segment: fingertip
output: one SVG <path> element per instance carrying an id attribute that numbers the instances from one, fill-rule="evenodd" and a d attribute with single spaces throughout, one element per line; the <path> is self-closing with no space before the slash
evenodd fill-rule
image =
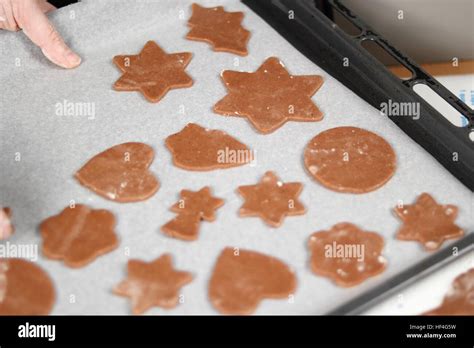
<path id="1" fill-rule="evenodd" d="M 66 53 L 65 58 L 68 64 L 67 68 L 74 68 L 80 65 L 82 60 L 81 57 L 74 52 L 72 51 L 68 51 L 70 52 Z"/>
<path id="2" fill-rule="evenodd" d="M 52 62 L 53 63 L 61 67 L 66 69 L 70 69 L 75 68 L 80 65 L 81 61 L 81 57 L 77 55 L 77 54 L 70 50 L 66 51 L 65 53 L 61 55 L 56 52 L 53 53 L 55 54 L 49 54 L 47 50 L 43 49 L 42 50 L 42 51 L 46 58 Z"/>

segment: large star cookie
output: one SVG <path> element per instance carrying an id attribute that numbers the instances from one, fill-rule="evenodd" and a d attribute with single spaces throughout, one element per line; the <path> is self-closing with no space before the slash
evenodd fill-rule
<path id="1" fill-rule="evenodd" d="M 323 82 L 322 77 L 317 75 L 294 76 L 289 74 L 281 61 L 277 58 L 271 57 L 266 60 L 256 72 L 251 73 L 226 70 L 222 74 L 222 78 L 228 91 L 227 95 L 214 106 L 214 111 L 220 115 L 247 117 L 256 130 L 264 134 L 273 132 L 288 121 L 318 121 L 322 119 L 323 115 L 311 98 L 321 86 Z"/>
<path id="2" fill-rule="evenodd" d="M 157 102 L 161 100 L 170 89 L 189 87 L 193 85 L 193 81 L 189 75 L 184 71 L 192 57 L 192 53 L 186 52 L 168 54 L 164 51 L 153 41 L 148 41 L 142 50 L 138 55 L 119 55 L 114 57 L 113 61 L 124 74 L 114 83 L 114 89 L 120 91 L 139 91 L 151 102 Z"/>
<path id="3" fill-rule="evenodd" d="M 182 287 L 192 281 L 193 277 L 190 272 L 178 271 L 173 268 L 171 255 L 165 254 L 150 263 L 138 260 L 130 260 L 128 263 L 128 277 L 114 288 L 114 293 L 121 296 L 125 296 L 131 298 L 132 304 L 132 310 L 134 314 L 140 314 L 155 306 L 157 306 L 168 309 L 177 306 L 179 299 L 179 292 Z"/>
<path id="4" fill-rule="evenodd" d="M 248 54 L 246 46 L 250 36 L 250 32 L 242 27 L 241 23 L 245 14 L 241 12 L 226 12 L 222 6 L 207 8 L 201 6 L 197 4 L 192 4 L 192 15 L 188 22 L 188 26 L 191 28 L 186 38 L 192 40 L 208 42 L 213 46 L 215 51 L 223 51 L 238 54 L 244 56 Z"/>
<path id="5" fill-rule="evenodd" d="M 394 209 L 399 218 L 404 222 L 399 230 L 396 238 L 402 240 L 418 241 L 428 250 L 432 251 L 438 249 L 445 240 L 460 238 L 465 232 L 458 226 L 454 222 L 457 216 L 458 208 L 453 205 L 441 205 L 436 202 L 432 196 L 427 193 L 422 193 L 417 199 L 414 204 L 401 206 Z"/>
<path id="6" fill-rule="evenodd" d="M 267 224 L 273 227 L 279 227 L 286 216 L 301 215 L 305 213 L 305 209 L 301 202 L 297 199 L 302 189 L 302 184 L 297 182 L 285 183 L 281 182 L 277 176 L 272 172 L 266 172 L 262 179 L 258 184 L 238 187 L 237 191 L 245 200 L 239 211 L 240 216 L 246 217 L 249 216 L 258 216 L 264 220 Z"/>

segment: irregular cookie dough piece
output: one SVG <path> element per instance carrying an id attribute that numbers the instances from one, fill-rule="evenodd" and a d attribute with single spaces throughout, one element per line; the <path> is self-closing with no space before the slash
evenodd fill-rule
<path id="1" fill-rule="evenodd" d="M 250 37 L 250 32 L 242 27 L 241 23 L 244 17 L 243 12 L 226 12 L 222 6 L 206 8 L 194 3 L 192 5 L 192 15 L 188 22 L 188 26 L 191 28 L 186 38 L 190 40 L 203 41 L 211 44 L 215 51 L 220 51 L 234 53 L 243 56 L 248 55 L 247 47 L 247 43 Z"/>
<path id="2" fill-rule="evenodd" d="M 13 234 L 15 230 L 11 220 L 12 214 L 11 209 L 7 207 L 3 208 L 0 208 L 0 240 L 4 240 L 8 238 Z"/>
<path id="3" fill-rule="evenodd" d="M 150 263 L 133 259 L 128 262 L 128 277 L 114 288 L 114 293 L 120 296 L 130 297 L 132 304 L 132 308 L 133 314 L 141 314 L 153 307 L 158 306 L 167 309 L 177 306 L 179 298 L 179 292 L 182 287 L 192 281 L 193 277 L 191 273 L 182 271 L 175 270 L 172 263 L 172 258 L 170 254 L 164 254 Z"/>
<path id="4" fill-rule="evenodd" d="M 455 278 L 452 284 L 452 288 L 446 295 L 441 305 L 423 314 L 426 315 L 474 315 L 474 268 L 471 269 Z"/>
<path id="5" fill-rule="evenodd" d="M 102 209 L 95 210 L 85 205 L 77 204 L 73 207 L 67 207 L 59 214 L 48 218 L 41 223 L 39 228 L 43 241 L 43 254 L 50 259 L 63 260 L 67 266 L 75 268 L 82 267 L 88 264 L 94 260 L 99 256 L 114 250 L 118 245 L 118 240 L 114 230 L 115 226 L 115 217 L 111 212 Z"/>
<path id="6" fill-rule="evenodd" d="M 442 244 L 445 240 L 461 238 L 465 232 L 453 222 L 457 219 L 458 209 L 455 205 L 442 205 L 437 203 L 432 196 L 427 193 L 422 193 L 417 199 L 414 204 L 397 207 L 394 210 L 397 216 L 402 220 L 403 224 L 398 231 L 397 236 L 398 240 L 416 241 L 420 242 L 426 250 L 431 251 L 439 249 Z"/>
<path id="7" fill-rule="evenodd" d="M 223 131 L 217 130 L 207 129 L 193 123 L 189 123 L 180 132 L 170 135 L 166 140 L 166 144 L 173 157 L 173 163 L 178 167 L 188 170 L 204 171 L 222 168 L 228 168 L 243 165 L 252 162 L 254 158 L 253 153 L 248 147 Z"/>
<path id="8" fill-rule="evenodd" d="M 309 240 L 308 245 L 311 252 L 311 258 L 310 263 L 313 273 L 332 279 L 338 286 L 345 287 L 351 287 L 360 284 L 368 278 L 376 275 L 384 271 L 386 264 L 385 258 L 381 255 L 384 244 L 383 238 L 376 233 L 362 230 L 350 223 L 341 223 L 334 225 L 329 231 L 321 231 L 313 233 Z"/>
<path id="9" fill-rule="evenodd" d="M 277 258 L 253 251 L 227 247 L 221 253 L 217 260 L 209 285 L 209 297 L 214 307 L 220 312 L 224 314 L 239 314 L 243 315 L 253 313 L 259 304 L 264 299 L 280 299 L 287 298 L 295 292 L 297 283 L 295 275 L 291 269 L 284 263 Z"/>
<path id="10" fill-rule="evenodd" d="M 119 55 L 114 57 L 113 61 L 123 73 L 121 77 L 115 82 L 114 89 L 118 91 L 140 91 L 148 101 L 155 103 L 161 100 L 167 93 L 171 89 L 189 87 L 193 85 L 193 79 L 184 71 L 192 58 L 192 54 L 188 52 L 184 52 L 168 54 L 164 51 L 153 41 L 148 41 L 142 50 L 138 55 Z"/>
<path id="11" fill-rule="evenodd" d="M 10 259 L 0 258 L 0 315 L 49 315 L 55 302 L 55 290 L 51 279 L 47 273 L 41 268 L 35 264 L 29 261 L 21 259 Z"/>
<path id="12" fill-rule="evenodd" d="M 200 223 L 202 220 L 209 221 L 215 221 L 215 211 L 224 204 L 224 200 L 212 196 L 211 192 L 209 187 L 205 187 L 196 192 L 188 190 L 181 190 L 181 199 L 171 207 L 172 211 L 178 214 L 174 219 L 162 226 L 162 231 L 171 237 L 189 241 L 197 239 L 199 232 Z"/>
<path id="13" fill-rule="evenodd" d="M 321 112 L 311 99 L 323 84 L 323 77 L 316 75 L 294 76 L 289 74 L 281 61 L 274 56 L 266 60 L 256 72 L 251 73 L 226 70 L 221 75 L 227 89 L 229 93 L 214 106 L 214 112 L 226 116 L 233 116 L 246 117 L 258 132 L 265 134 L 273 132 L 288 121 L 320 121 L 323 117 Z"/>
<path id="14" fill-rule="evenodd" d="M 239 211 L 240 216 L 247 217 L 258 216 L 271 227 L 278 227 L 282 224 L 285 217 L 288 216 L 302 215 L 306 212 L 305 208 L 298 199 L 298 197 L 302 190 L 302 184 L 297 182 L 285 183 L 281 182 L 277 176 L 273 172 L 269 171 L 263 177 L 259 183 L 255 185 L 239 186 L 237 191 L 245 200 Z"/>
<path id="15" fill-rule="evenodd" d="M 337 127 L 322 132 L 313 138 L 306 147 L 304 154 L 304 160 L 305 166 L 311 176 L 326 187 L 335 191 L 353 193 L 364 193 L 372 191 L 382 186 L 393 176 L 396 166 L 396 155 L 389 143 L 381 137 L 369 131 L 355 127 Z"/>
<path id="16" fill-rule="evenodd" d="M 135 142 L 131 142 L 114 146 L 98 154 L 91 159 L 75 174 L 75 178 L 83 185 L 103 197 L 118 202 L 133 202 L 145 200 L 155 194 L 159 187 L 159 183 L 156 178 L 148 169 L 154 158 L 154 152 L 152 148 L 146 144 Z"/>

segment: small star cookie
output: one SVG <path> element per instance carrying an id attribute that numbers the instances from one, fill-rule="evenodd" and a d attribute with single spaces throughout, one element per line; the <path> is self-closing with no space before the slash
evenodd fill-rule
<path id="1" fill-rule="evenodd" d="M 397 207 L 394 210 L 398 217 L 402 220 L 403 224 L 400 228 L 397 234 L 397 239 L 413 241 L 418 241 L 424 246 L 426 250 L 432 251 L 440 248 L 441 244 L 446 240 L 460 238 L 465 233 L 462 229 L 454 223 L 458 213 L 458 208 L 453 205 L 441 205 L 436 202 L 432 196 L 427 193 L 422 193 L 417 199 L 414 204 Z"/>
<path id="2" fill-rule="evenodd" d="M 179 292 L 182 287 L 192 281 L 193 277 L 191 273 L 182 271 L 178 271 L 173 268 L 172 262 L 172 258 L 170 254 L 165 254 L 151 262 L 146 262 L 134 259 L 128 262 L 128 275 L 126 279 L 117 285 L 114 289 L 114 293 L 120 296 L 125 296 L 131 298 L 133 314 L 141 314 L 153 307 L 157 306 L 168 309 L 175 307 L 178 303 L 179 299 Z"/>

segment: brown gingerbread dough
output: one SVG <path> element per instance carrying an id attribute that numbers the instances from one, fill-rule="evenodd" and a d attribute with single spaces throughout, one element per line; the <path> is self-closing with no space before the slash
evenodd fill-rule
<path id="1" fill-rule="evenodd" d="M 253 251 L 227 247 L 223 250 L 218 258 L 211 277 L 209 285 L 209 297 L 214 307 L 220 312 L 224 314 L 250 314 L 254 312 L 259 304 L 264 299 L 280 299 L 287 298 L 295 292 L 297 283 L 295 275 L 291 269 L 284 263 L 277 258 Z"/>
<path id="2" fill-rule="evenodd" d="M 162 231 L 166 234 L 172 237 L 189 241 L 198 239 L 200 223 L 202 220 L 209 221 L 215 221 L 215 211 L 224 204 L 223 200 L 212 195 L 209 187 L 204 187 L 198 191 L 182 190 L 181 193 L 181 199 L 171 207 L 172 211 L 178 214 L 174 219 L 162 226 Z"/>
<path id="3" fill-rule="evenodd" d="M 182 271 L 175 270 L 172 263 L 172 258 L 170 254 L 165 254 L 151 262 L 147 262 L 133 259 L 128 262 L 128 277 L 114 288 L 114 293 L 120 296 L 130 297 L 132 304 L 132 308 L 133 314 L 141 314 L 153 307 L 157 306 L 168 309 L 177 306 L 179 299 L 179 292 L 182 287 L 192 281 L 193 277 L 191 273 Z"/>
<path id="4" fill-rule="evenodd" d="M 164 51 L 153 41 L 148 41 L 142 50 L 138 55 L 121 55 L 113 57 L 113 61 L 123 73 L 121 77 L 114 83 L 114 89 L 118 91 L 140 91 L 148 101 L 156 103 L 162 99 L 170 89 L 189 87 L 193 85 L 193 79 L 184 71 L 192 57 L 192 53 L 186 52 L 168 54 Z"/>
<path id="5" fill-rule="evenodd" d="M 245 200 L 239 211 L 240 216 L 247 217 L 258 216 L 271 227 L 280 227 L 285 217 L 290 216 L 302 215 L 306 212 L 305 208 L 298 198 L 302 190 L 303 185 L 297 182 L 285 183 L 281 182 L 274 172 L 266 172 L 259 184 L 242 186 L 238 187 L 237 191 Z"/>
<path id="6" fill-rule="evenodd" d="M 364 193 L 372 191 L 382 186 L 393 176 L 396 168 L 396 155 L 390 144 L 381 137 L 369 131 L 355 127 L 337 127 L 322 132 L 313 138 L 306 147 L 304 154 L 304 160 L 305 166 L 310 175 L 324 186 L 335 191 L 353 193 Z"/>
<path id="7" fill-rule="evenodd" d="M 313 273 L 332 279 L 338 286 L 347 287 L 351 287 L 360 284 L 368 278 L 383 272 L 386 266 L 386 260 L 382 255 L 382 251 L 384 244 L 384 240 L 379 234 L 362 230 L 350 223 L 338 223 L 329 230 L 316 232 L 312 234 L 309 240 L 308 245 L 311 252 L 311 259 L 310 263 Z"/>
<path id="8" fill-rule="evenodd" d="M 272 132 L 279 128 L 288 121 L 320 121 L 323 117 L 321 112 L 311 99 L 323 84 L 322 76 L 314 75 L 298 76 L 290 75 L 281 61 L 275 57 L 270 57 L 253 73 L 227 70 L 220 74 L 229 93 L 214 106 L 214 112 L 226 116 L 235 116 L 247 118 L 255 129 L 260 133 L 267 134 Z"/>
<path id="9" fill-rule="evenodd" d="M 41 268 L 35 264 L 29 261 L 21 259 L 10 259 L 0 258 L 0 315 L 49 315 L 55 302 L 55 290 L 51 279 L 47 273 Z"/>
<path id="10" fill-rule="evenodd" d="M 75 178 L 84 186 L 88 188 L 107 199 L 119 202 L 132 202 L 145 200 L 155 194 L 159 187 L 159 183 L 156 178 L 148 169 L 154 158 L 154 152 L 152 148 L 144 143 L 132 142 L 114 146 L 98 154 L 91 159 L 75 174 Z"/>
<path id="11" fill-rule="evenodd" d="M 115 217 L 111 212 L 102 209 L 95 210 L 85 205 L 78 204 L 73 207 L 68 206 L 59 214 L 48 218 L 40 224 L 40 232 L 43 239 L 43 252 L 45 256 L 51 259 L 63 260 L 66 265 L 70 267 L 82 267 L 88 264 L 98 257 L 115 249 L 118 245 L 118 239 L 114 231 L 115 225 Z"/>
<path id="12" fill-rule="evenodd" d="M 425 313 L 425 315 L 467 315 L 474 316 L 474 268 L 472 268 L 455 278 L 452 284 L 451 290 L 446 295 L 441 305 Z"/>
<path id="13" fill-rule="evenodd" d="M 178 167 L 188 170 L 204 171 L 222 168 L 228 168 L 243 165 L 252 162 L 254 158 L 253 153 L 247 146 L 226 133 L 222 131 L 204 128 L 194 123 L 189 123 L 179 132 L 168 136 L 166 140 L 166 145 L 170 151 L 173 157 L 173 163 Z"/>
<path id="14" fill-rule="evenodd" d="M 460 227 L 455 224 L 458 212 L 458 208 L 453 205 L 442 205 L 437 203 L 432 196 L 427 193 L 422 193 L 417 199 L 415 203 L 410 205 L 397 206 L 394 210 L 397 215 L 403 223 L 397 234 L 397 240 L 418 241 L 423 245 L 425 249 L 431 251 L 439 249 L 442 244 L 445 240 L 460 238 L 464 235 L 464 231 Z"/>
<path id="15" fill-rule="evenodd" d="M 215 51 L 220 51 L 233 53 L 244 56 L 248 55 L 247 47 L 247 43 L 250 37 L 250 32 L 242 27 L 241 23 L 244 17 L 243 12 L 226 12 L 222 6 L 207 8 L 201 6 L 193 2 L 192 7 L 192 15 L 187 24 L 191 29 L 185 38 L 192 40 L 208 42 L 213 46 Z"/>

